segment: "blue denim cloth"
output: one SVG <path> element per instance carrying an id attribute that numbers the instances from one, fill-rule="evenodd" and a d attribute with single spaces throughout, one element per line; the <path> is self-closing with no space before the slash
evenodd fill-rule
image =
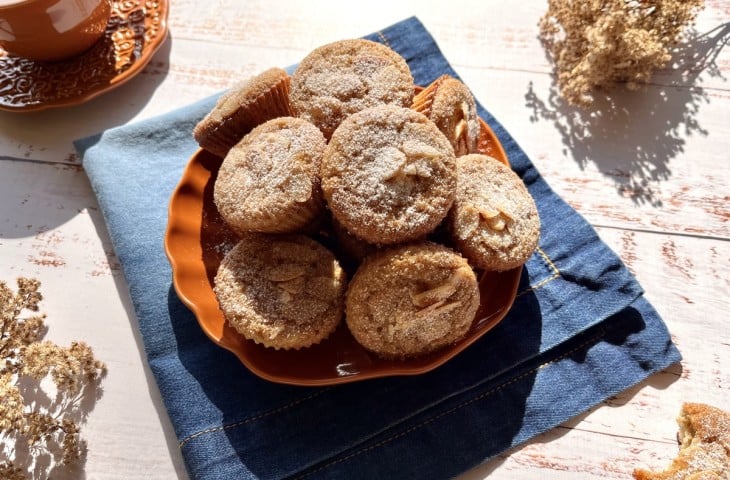
<path id="1" fill-rule="evenodd" d="M 642 295 L 642 289 L 617 256 L 598 237 L 590 225 L 553 192 L 506 130 L 481 105 L 478 110 L 500 139 L 516 172 L 523 178 L 537 203 L 542 223 L 540 247 L 525 266 L 518 295 L 510 314 L 489 334 L 442 367 L 424 375 L 373 380 L 332 387 L 297 387 L 270 383 L 251 374 L 233 355 L 208 341 L 191 313 L 175 295 L 163 246 L 169 198 L 196 146 L 190 134 L 195 124 L 213 106 L 214 97 L 159 117 L 114 129 L 75 143 L 98 199 L 130 291 L 149 362 L 173 425 L 191 478 L 199 479 L 242 478 L 365 478 L 431 479 L 452 477 L 579 414 L 680 359 L 663 322 Z M 394 48 L 408 61 L 417 84 L 425 85 L 445 72 L 456 75 L 418 19 L 410 18 L 368 37 Z"/>

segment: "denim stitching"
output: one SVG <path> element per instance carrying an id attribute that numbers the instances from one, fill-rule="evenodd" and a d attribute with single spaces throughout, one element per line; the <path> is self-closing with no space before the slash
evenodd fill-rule
<path id="1" fill-rule="evenodd" d="M 385 45 L 392 49 L 387 38 L 385 36 L 381 31 L 378 31 L 377 34 L 382 41 Z"/>
<path id="2" fill-rule="evenodd" d="M 553 273 L 550 277 L 548 277 L 524 290 L 520 292 L 516 295 L 515 300 L 521 296 L 531 291 L 533 291 L 544 286 L 551 281 L 556 279 L 561 275 L 560 271 L 544 251 L 539 247 L 537 247 L 536 252 L 541 256 Z"/>
<path id="3" fill-rule="evenodd" d="M 310 395 L 306 396 L 270 411 L 262 413 L 246 419 L 231 424 L 213 427 L 197 432 L 186 437 L 178 443 L 178 447 L 181 449 L 187 443 L 192 440 L 205 434 L 211 433 L 219 431 L 223 431 L 256 421 L 266 417 L 280 413 L 290 408 L 320 395 L 330 389 L 326 388 L 323 388 Z"/>
<path id="4" fill-rule="evenodd" d="M 355 457 L 386 445 L 398 439 L 410 434 L 423 427 L 476 402 L 488 397 L 528 376 L 537 371 L 547 367 L 568 357 L 578 351 L 594 343 L 606 334 L 606 330 L 602 328 L 599 333 L 573 349 L 554 359 L 546 362 L 483 393 L 452 408 L 413 426 L 406 430 L 368 447 L 352 453 L 340 459 L 336 460 L 324 465 L 317 469 L 296 477 L 295 480 L 300 480 L 322 471 L 330 467 L 340 463 L 345 462 Z"/>

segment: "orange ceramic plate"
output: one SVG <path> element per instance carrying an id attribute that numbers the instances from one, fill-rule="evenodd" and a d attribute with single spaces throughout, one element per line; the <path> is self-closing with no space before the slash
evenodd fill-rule
<path id="1" fill-rule="evenodd" d="M 245 339 L 226 323 L 218 305 L 213 289 L 214 277 L 221 259 L 237 240 L 219 215 L 213 201 L 213 188 L 221 159 L 204 150 L 198 150 L 191 158 L 173 195 L 169 207 L 169 220 L 165 238 L 165 250 L 172 266 L 174 286 L 181 300 L 192 310 L 204 332 L 217 344 L 235 354 L 247 368 L 262 378 L 281 383 L 299 385 L 330 385 L 388 376 L 421 374 L 440 366 L 469 346 L 502 320 L 514 301 L 522 269 L 518 268 L 501 273 L 489 272 L 480 275 L 481 304 L 471 328 L 464 339 L 453 345 L 428 355 L 402 361 L 381 359 L 361 347 L 350 334 L 344 322 L 330 337 L 317 345 L 299 350 L 274 350 Z M 506 154 L 489 127 L 482 121 L 482 135 L 479 146 L 480 150 L 508 164 Z"/>
<path id="2" fill-rule="evenodd" d="M 147 64 L 166 38 L 169 0 L 146 1 L 142 0 L 113 0 L 111 16 L 104 34 L 100 40 L 87 51 L 73 58 L 56 62 L 38 62 L 11 55 L 0 47 L 0 83 L 3 87 L 0 93 L 0 110 L 29 112 L 51 108 L 78 105 L 121 85 L 138 73 Z"/>

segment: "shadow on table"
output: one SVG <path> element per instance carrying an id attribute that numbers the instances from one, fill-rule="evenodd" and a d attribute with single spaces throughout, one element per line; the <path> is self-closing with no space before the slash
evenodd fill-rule
<path id="1" fill-rule="evenodd" d="M 62 448 L 64 435 L 56 431 L 56 427 L 48 428 L 48 437 L 37 444 L 42 447 L 28 445 L 25 437 L 20 436 L 16 442 L 13 460 L 16 466 L 32 474 L 32 478 L 52 478 L 56 480 L 74 479 L 79 480 L 86 478 L 84 468 L 86 461 L 87 447 L 84 441 L 84 423 L 104 393 L 102 385 L 105 374 L 98 378 L 83 384 L 78 392 L 58 392 L 52 396 L 47 389 L 43 388 L 41 382 L 28 376 L 21 377 L 17 384 L 27 406 L 32 412 L 58 420 L 70 420 L 80 427 L 79 457 L 64 465 L 62 459 Z"/>
<path id="2" fill-rule="evenodd" d="M 42 139 L 53 139 L 48 147 L 60 155 L 73 151 L 72 141 L 125 123 L 142 109 L 167 74 L 171 41 L 169 36 L 149 63 L 137 76 L 118 88 L 79 106 L 31 113 L 16 113 L 0 112 L 0 129 L 7 137 L 27 146 L 28 150 L 24 157 L 0 155 L 3 169 L 1 175 L 7 175 L 18 180 L 1 185 L 0 193 L 1 211 L 15 220 L 5 222 L 0 228 L 0 238 L 35 238 L 38 248 L 44 255 L 30 260 L 38 266 L 58 266 L 64 259 L 56 258 L 52 247 L 60 238 L 52 231 L 86 209 L 93 215 L 98 212 L 98 206 L 87 177 L 74 153 L 68 153 L 66 158 L 52 159 L 59 164 L 49 166 L 47 162 L 37 161 L 34 143 Z M 34 186 L 32 194 L 28 189 L 29 184 Z M 103 220 L 101 231 L 107 232 Z"/>
<path id="3" fill-rule="evenodd" d="M 531 82 L 525 95 L 526 106 L 532 110 L 530 121 L 550 121 L 560 133 L 565 147 L 563 153 L 572 155 L 582 169 L 592 163 L 605 175 L 614 179 L 618 192 L 633 199 L 637 203 L 661 206 L 661 202 L 652 186 L 670 177 L 672 173 L 669 167 L 670 160 L 683 151 L 686 137 L 697 134 L 707 136 L 707 131 L 695 120 L 701 105 L 710 101 L 701 84 L 700 74 L 704 72 L 714 77 L 723 77 L 716 63 L 717 56 L 730 39 L 730 23 L 726 23 L 704 34 L 695 34 L 673 52 L 674 64 L 667 70 L 658 73 L 652 83 L 634 91 L 619 88 L 609 93 L 601 91 L 594 92 L 594 104 L 588 108 L 571 106 L 560 96 L 554 79 L 547 99 L 541 99 L 533 89 Z"/>
<path id="4" fill-rule="evenodd" d="M 487 478 L 499 468 L 511 455 L 515 454 L 524 448 L 536 447 L 535 451 L 543 444 L 557 440 L 566 435 L 593 413 L 597 409 L 603 407 L 616 407 L 624 405 L 640 391 L 648 386 L 658 390 L 664 390 L 673 384 L 680 377 L 682 369 L 681 364 L 677 363 L 658 373 L 649 377 L 638 384 L 617 395 L 606 400 L 599 405 L 574 417 L 566 422 L 522 444 L 503 452 L 490 461 L 459 478 L 459 480 L 479 480 Z"/>
<path id="5" fill-rule="evenodd" d="M 167 76 L 169 68 L 169 57 L 172 45 L 172 36 L 168 35 L 166 39 L 145 67 L 125 83 L 86 102 L 76 106 L 55 108 L 34 112 L 0 112 L 0 128 L 7 137 L 27 146 L 26 156 L 32 161 L 34 145 L 41 141 L 45 142 L 49 139 L 55 139 L 68 145 L 69 152 L 73 151 L 71 141 L 114 127 L 125 124 L 139 113 L 149 101 L 158 87 Z"/>

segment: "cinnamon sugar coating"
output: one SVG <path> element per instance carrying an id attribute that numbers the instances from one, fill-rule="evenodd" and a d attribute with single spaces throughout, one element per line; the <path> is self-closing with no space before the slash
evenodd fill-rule
<path id="1" fill-rule="evenodd" d="M 455 200 L 447 220 L 451 236 L 459 251 L 476 267 L 488 270 L 502 271 L 522 266 L 536 249 L 539 238 L 540 222 L 535 203 L 521 179 L 511 169 L 492 157 L 480 154 L 470 154 L 457 158 L 457 187 Z"/>
<path id="2" fill-rule="evenodd" d="M 406 358 L 431 352 L 456 342 L 468 332 L 480 303 L 478 284 L 474 272 L 463 257 L 444 246 L 429 242 L 422 242 L 379 251 L 365 260 L 358 269 L 349 286 L 346 299 L 346 322 L 355 339 L 367 349 L 384 358 Z"/>
<path id="3" fill-rule="evenodd" d="M 328 138 L 347 116 L 370 107 L 383 104 L 393 104 L 405 107 L 410 105 L 413 95 L 413 80 L 409 67 L 403 58 L 390 48 L 378 43 L 361 39 L 351 39 L 338 41 L 319 47 L 306 56 L 292 75 L 290 97 L 291 104 L 296 114 L 318 126 Z"/>
<path id="4" fill-rule="evenodd" d="M 293 232 L 304 228 L 320 215 L 324 209 L 318 174 L 326 142 L 321 132 L 308 121 L 291 117 L 281 117 L 269 121 L 257 127 L 242 139 L 226 156 L 219 170 L 214 189 L 214 202 L 224 220 L 239 234 L 250 231 L 275 233 L 280 232 Z"/>
<path id="5" fill-rule="evenodd" d="M 414 97 L 412 108 L 424 114 L 435 123 L 438 128 L 449 139 L 457 156 L 476 152 L 480 132 L 480 128 L 475 99 L 466 85 L 457 79 L 447 75 L 443 75 Z"/>
<path id="6" fill-rule="evenodd" d="M 347 283 L 345 274 L 333 254 L 318 242 L 303 235 L 283 235 L 249 234 L 242 237 L 240 241 L 223 259 L 216 274 L 214 290 L 225 318 L 242 336 L 269 347 L 287 349 L 306 347 L 319 342 L 333 332 L 341 320 L 344 308 L 344 295 Z"/>
<path id="7" fill-rule="evenodd" d="M 214 107 L 194 128 L 193 136 L 201 147 L 222 158 L 246 134 L 258 125 L 274 118 L 292 115 L 288 97 L 289 93 L 290 79 L 286 71 L 280 68 L 274 67 L 234 85 L 221 96 Z"/>
<path id="8" fill-rule="evenodd" d="M 679 453 L 666 470 L 654 472 L 637 468 L 633 473 L 635 480 L 730 480 L 730 413 L 709 405 L 698 403 L 684 403 L 681 409 L 680 415 L 677 420 L 680 428 L 678 437 L 681 443 Z"/>
<path id="9" fill-rule="evenodd" d="M 372 244 L 390 244 L 418 239 L 432 231 L 446 215 L 453 201 L 456 185 L 455 157 L 450 143 L 431 121 L 421 114 L 408 108 L 387 105 L 370 108 L 352 115 L 346 119 L 334 133 L 325 151 L 320 172 L 323 194 L 334 217 L 352 234 Z"/>

